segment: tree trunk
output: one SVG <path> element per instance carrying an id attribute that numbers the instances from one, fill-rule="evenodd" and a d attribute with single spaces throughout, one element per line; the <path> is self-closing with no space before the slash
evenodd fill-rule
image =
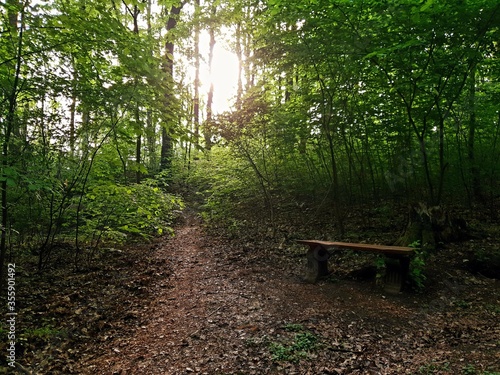
<path id="1" fill-rule="evenodd" d="M 436 99 L 436 104 L 437 110 L 439 114 L 439 122 L 438 126 L 439 132 L 439 179 L 438 190 L 436 200 L 433 204 L 440 204 L 441 202 L 444 187 L 444 183 L 445 173 L 447 168 L 447 164 L 445 161 L 444 150 L 445 146 L 444 141 L 444 135 L 445 131 L 444 122 L 445 120 L 438 101 Z"/>
<path id="2" fill-rule="evenodd" d="M 236 110 L 240 110 L 242 105 L 243 87 L 243 83 L 242 79 L 243 75 L 243 61 L 242 42 L 241 21 L 236 25 L 235 40 L 236 46 L 235 50 L 238 60 L 239 64 L 238 75 L 237 87 L 236 104 Z"/>
<path id="3" fill-rule="evenodd" d="M 333 142 L 333 137 L 327 129 L 327 134 L 329 145 L 331 161 L 332 181 L 333 187 L 332 191 L 333 195 L 333 200 L 334 204 L 333 211 L 337 222 L 340 235 L 343 236 L 345 232 L 344 220 L 341 207 L 342 203 L 337 164 L 335 152 L 335 148 Z"/>
<path id="4" fill-rule="evenodd" d="M 466 222 L 460 218 L 454 218 L 445 210 L 440 206 L 429 206 L 423 202 L 410 207 L 409 211 L 408 222 L 405 232 L 395 243 L 396 246 L 403 246 L 416 245 L 422 249 L 427 250 L 433 250 L 446 243 L 465 239 L 468 235 Z"/>
<path id="5" fill-rule="evenodd" d="M 425 140 L 425 133 L 427 129 L 427 119 L 424 118 L 424 122 L 423 129 L 424 129 L 421 134 L 418 131 L 416 125 L 412 125 L 415 130 L 420 148 L 421 155 L 422 159 L 422 164 L 424 169 L 426 181 L 427 183 L 429 195 L 429 201 L 434 204 L 436 202 L 435 197 L 434 185 L 433 183 L 431 170 L 429 160 L 428 153 Z M 410 120 L 412 124 L 415 124 L 412 117 Z"/>
<path id="6" fill-rule="evenodd" d="M 165 62 L 165 71 L 171 84 L 173 84 L 174 60 L 173 61 L 174 45 L 172 35 L 168 35 L 170 31 L 176 27 L 177 23 L 177 18 L 180 13 L 182 5 L 180 6 L 172 6 L 169 13 L 170 15 L 166 25 L 167 35 L 167 40 L 165 46 L 166 51 Z M 171 123 L 165 123 L 162 128 L 162 141 L 160 161 L 160 170 L 169 170 L 171 166 L 173 151 L 173 140 L 169 130 Z M 170 91 L 166 90 L 165 97 L 167 105 L 172 105 L 174 98 Z M 169 120 L 173 122 L 173 119 Z"/>
<path id="7" fill-rule="evenodd" d="M 138 127 L 136 143 L 136 182 L 138 185 L 141 181 L 142 177 L 141 169 L 142 155 L 142 128 L 140 125 L 140 117 L 138 105 L 135 110 L 135 116 L 136 126 Z"/>
<path id="8" fill-rule="evenodd" d="M 155 125 L 153 119 L 153 115 L 152 111 L 149 107 L 146 111 L 146 127 L 145 136 L 146 148 L 147 168 L 149 173 L 152 174 L 156 173 L 158 170 L 157 160 L 156 139 L 156 132 Z M 152 14 L 152 0 L 147 0 L 146 14 L 147 32 L 150 37 L 152 34 L 152 26 L 151 22 Z"/>
<path id="9" fill-rule="evenodd" d="M 141 170 L 140 166 L 142 161 L 142 157 L 141 153 L 142 149 L 142 127 L 140 121 L 140 116 L 139 103 L 136 103 L 135 111 L 134 116 L 135 114 L 135 120 L 137 129 L 136 148 L 136 183 L 139 184 L 142 178 Z M 140 12 L 138 6 L 135 4 L 134 9 L 133 14 L 132 14 L 134 26 L 134 34 L 139 35 L 138 18 Z"/>
<path id="10" fill-rule="evenodd" d="M 206 120 L 204 130 L 205 148 L 209 151 L 212 146 L 212 129 L 213 107 L 214 85 L 211 81 L 209 91 L 207 97 L 207 107 Z M 209 44 L 209 53 L 208 60 L 209 74 L 211 77 L 213 61 L 214 49 L 216 43 L 214 26 L 211 24 L 209 31 L 209 35 L 210 39 Z M 216 12 L 216 6 L 212 5 L 211 14 L 212 20 L 216 19 L 215 18 Z"/>
<path id="11" fill-rule="evenodd" d="M 76 101 L 77 101 L 75 89 L 76 83 L 73 88 L 74 92 L 73 90 L 72 97 L 70 107 L 70 122 L 69 137 L 70 153 L 71 157 L 75 157 L 75 138 L 76 140 L 75 133 L 75 125 L 76 105 Z"/>
<path id="12" fill-rule="evenodd" d="M 195 11 L 194 15 L 195 19 L 194 50 L 195 66 L 194 91 L 193 106 L 193 116 L 194 138 L 194 142 L 196 148 L 199 144 L 200 112 L 200 96 L 199 92 L 200 80 L 200 53 L 199 49 L 200 35 L 200 0 L 195 0 Z"/>
<path id="13" fill-rule="evenodd" d="M 242 52 L 245 60 L 244 69 L 245 87 L 245 91 L 248 92 L 252 87 L 254 83 L 252 69 L 253 71 L 253 65 L 251 61 L 251 57 L 252 53 L 251 49 L 252 47 L 252 37 L 251 28 L 249 31 L 249 26 L 247 22 L 247 25 L 244 29 L 243 41 L 243 50 Z M 252 6 L 247 6 L 242 19 L 247 20 L 253 19 L 255 14 L 252 10 Z"/>
<path id="14" fill-rule="evenodd" d="M 475 96 L 476 86 L 475 79 L 476 69 L 473 68 L 470 75 L 469 96 L 469 106 L 468 110 L 469 114 L 469 129 L 467 147 L 467 152 L 470 169 L 470 173 L 472 181 L 472 190 L 473 196 L 477 201 L 483 202 L 484 198 L 481 187 L 480 171 L 476 162 L 475 153 L 475 135 L 477 124 L 475 107 Z"/>

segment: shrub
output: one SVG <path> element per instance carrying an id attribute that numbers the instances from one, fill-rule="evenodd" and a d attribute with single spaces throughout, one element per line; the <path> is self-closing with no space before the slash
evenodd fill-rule
<path id="1" fill-rule="evenodd" d="M 302 325 L 296 324 L 290 324 L 285 326 L 285 330 L 291 332 L 296 332 L 294 339 L 286 343 L 271 342 L 269 347 L 272 359 L 276 361 L 281 361 L 296 362 L 303 358 L 307 358 L 309 353 L 318 348 L 318 337 L 310 332 L 301 332 L 303 329 Z"/>
<path id="2" fill-rule="evenodd" d="M 427 252 L 423 249 L 419 248 L 421 242 L 417 241 L 408 246 L 415 248 L 414 254 L 411 260 L 410 264 L 409 275 L 409 279 L 413 289 L 417 291 L 422 291 L 425 286 L 426 276 L 424 272 L 426 264 Z"/>
<path id="3" fill-rule="evenodd" d="M 88 240 L 94 244 L 101 241 L 118 242 L 123 242 L 137 237 L 145 239 L 171 232 L 171 225 L 173 221 L 175 211 L 183 208 L 183 202 L 179 197 L 166 193 L 159 188 L 154 181 L 147 181 L 141 184 L 126 185 L 104 184 L 98 184 L 91 187 L 86 194 L 83 209 L 81 214 L 83 223 L 80 231 L 87 236 Z"/>

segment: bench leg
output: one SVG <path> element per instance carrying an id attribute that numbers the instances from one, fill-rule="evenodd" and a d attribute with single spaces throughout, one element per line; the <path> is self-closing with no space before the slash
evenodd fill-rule
<path id="1" fill-rule="evenodd" d="M 305 280 L 310 283 L 315 283 L 320 277 L 329 275 L 328 264 L 328 260 L 330 256 L 329 252 L 324 248 L 320 246 L 311 246 L 307 254 L 307 271 L 306 275 Z"/>
<path id="2" fill-rule="evenodd" d="M 402 256 L 404 257 L 386 257 L 386 273 L 384 283 L 384 290 L 389 293 L 398 293 L 402 291 L 404 287 L 409 270 L 410 258 Z"/>

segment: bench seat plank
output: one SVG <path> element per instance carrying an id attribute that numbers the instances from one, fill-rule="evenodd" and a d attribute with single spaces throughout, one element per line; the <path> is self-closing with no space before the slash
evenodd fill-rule
<path id="1" fill-rule="evenodd" d="M 367 244 L 355 243 L 335 242 L 315 240 L 296 240 L 300 244 L 307 245 L 311 247 L 320 246 L 326 249 L 330 248 L 342 250 L 351 250 L 373 252 L 378 253 L 382 253 L 392 255 L 411 255 L 415 249 L 410 247 L 394 246 L 381 245 Z"/>

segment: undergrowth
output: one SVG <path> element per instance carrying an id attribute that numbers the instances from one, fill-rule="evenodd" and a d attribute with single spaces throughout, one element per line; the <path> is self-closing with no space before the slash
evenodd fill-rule
<path id="1" fill-rule="evenodd" d="M 319 347 L 318 337 L 311 332 L 306 330 L 300 325 L 292 324 L 284 327 L 285 331 L 294 332 L 295 334 L 291 340 L 276 342 L 271 342 L 269 345 L 269 349 L 271 354 L 271 358 L 275 361 L 282 362 L 297 362 L 300 360 L 308 357 L 311 353 Z"/>

